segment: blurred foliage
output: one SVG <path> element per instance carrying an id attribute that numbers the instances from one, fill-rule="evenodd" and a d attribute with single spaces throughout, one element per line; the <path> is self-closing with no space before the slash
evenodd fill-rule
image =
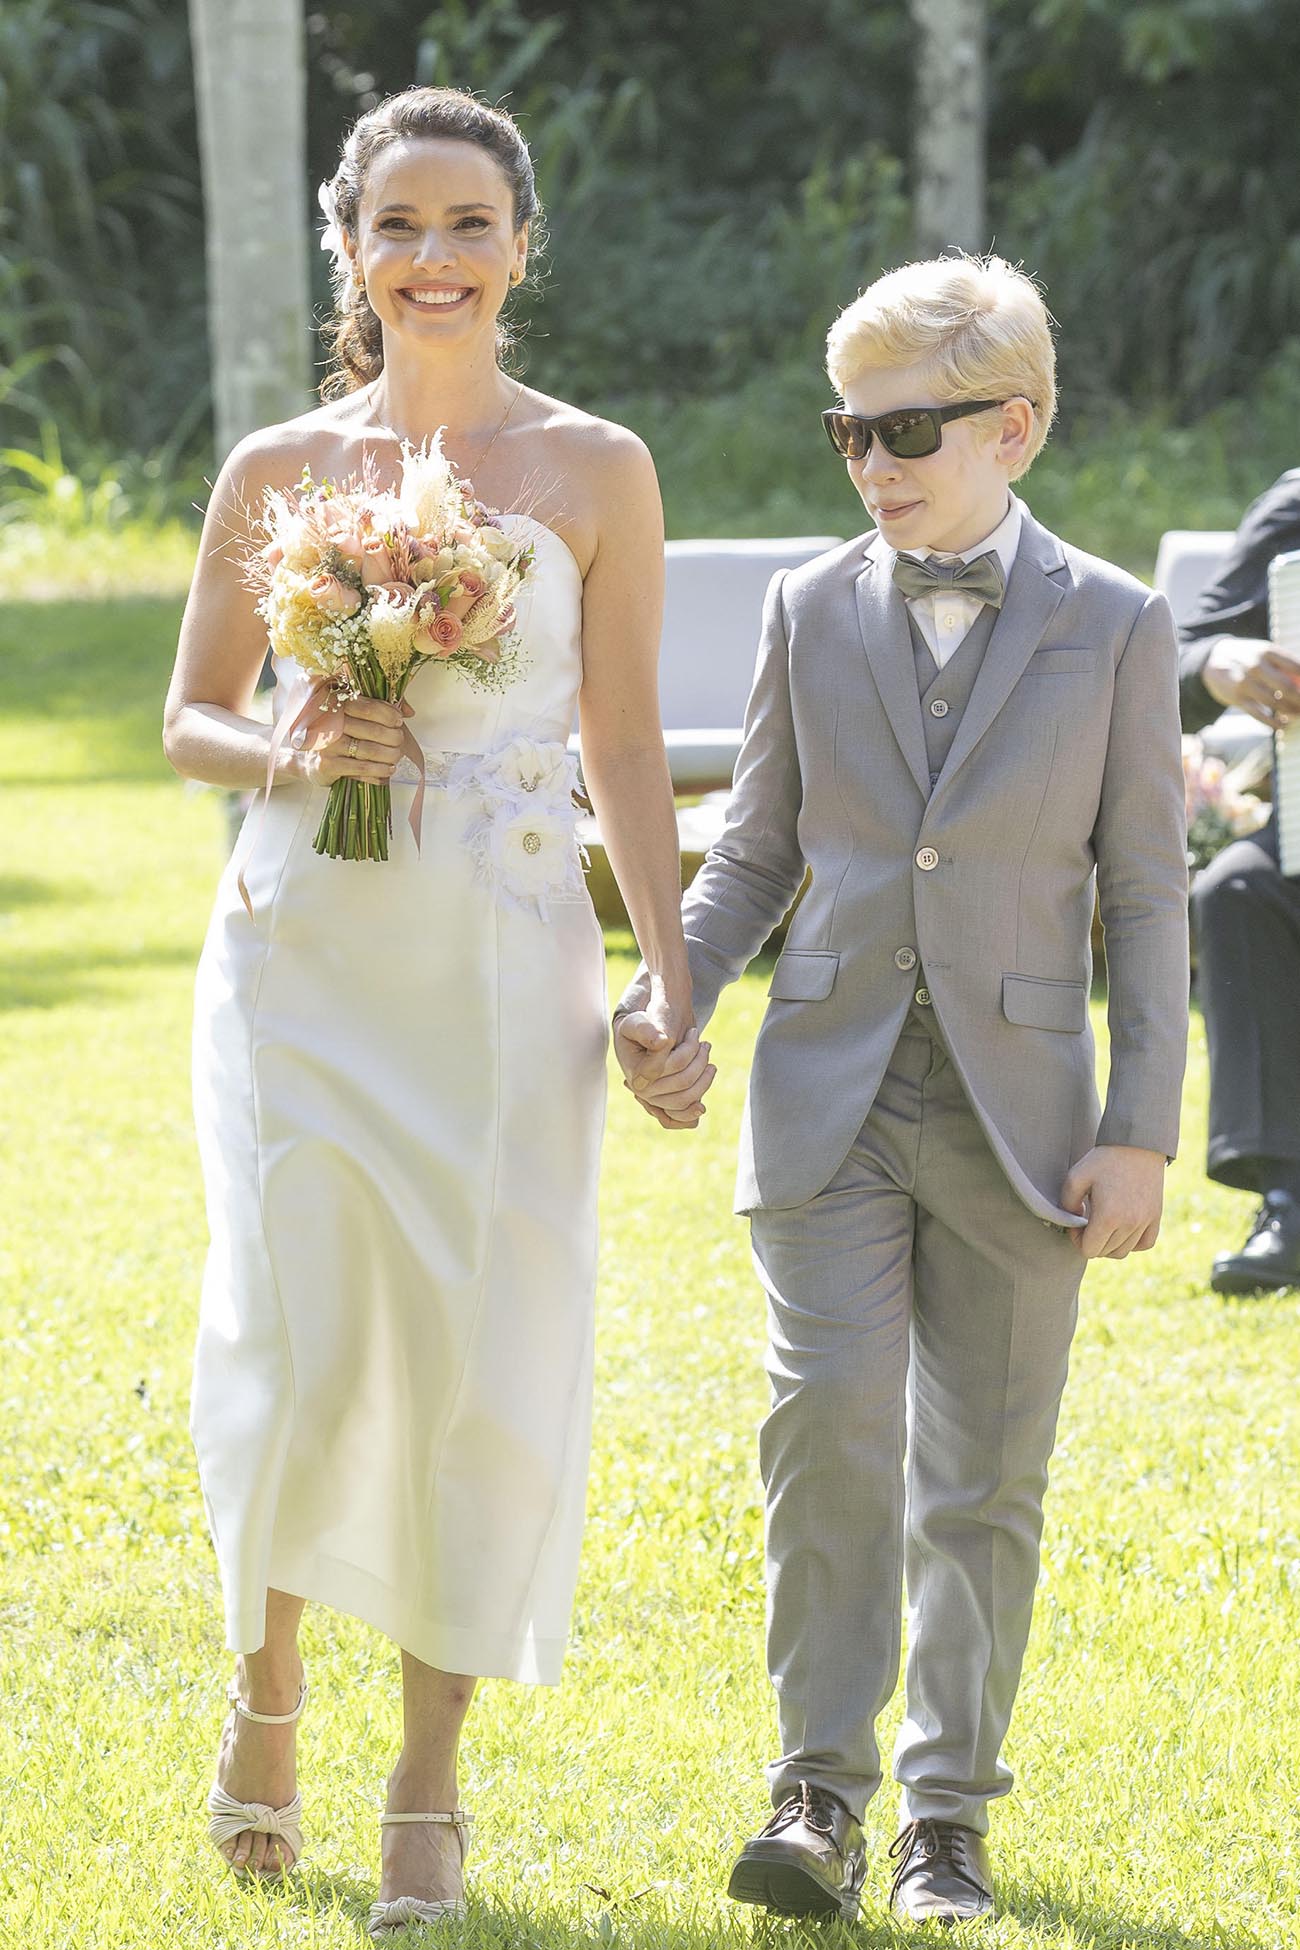
<path id="1" fill-rule="evenodd" d="M 413 79 L 464 84 L 513 108 L 532 143 L 549 220 L 549 275 L 517 294 L 518 361 L 533 383 L 607 410 L 706 400 L 712 429 L 765 397 L 812 393 L 827 320 L 870 276 L 907 255 L 912 36 L 905 0 L 821 0 L 796 12 L 783 0 L 666 0 L 651 10 L 634 0 L 478 0 L 358 0 L 308 13 L 310 182 L 332 170 L 341 134 L 360 109 Z M 990 242 L 1042 278 L 1061 331 L 1064 424 L 1108 414 L 1122 433 L 1126 409 L 1187 417 L 1255 389 L 1300 318 L 1299 11 L 1292 0 L 990 0 Z M 208 443 L 201 202 L 185 7 L 162 0 L 5 0 L 0 10 L 0 447 L 50 459 L 50 426 L 59 427 L 57 472 L 93 495 L 111 477 L 134 508 L 176 479 L 187 501 Z M 759 410 L 743 441 L 756 467 L 779 475 L 782 455 Z M 9 466 L 1 478 L 7 497 L 49 494 L 44 477 Z M 317 261 L 316 301 L 325 304 L 324 258 Z"/>
<path id="2" fill-rule="evenodd" d="M 111 451 L 186 450 L 206 440 L 206 364 L 202 230 L 189 48 L 184 9 L 150 0 L 88 5 L 85 0 L 7 0 L 0 8 L 0 445 L 38 445 L 40 422 L 56 419 L 79 469 Z"/>

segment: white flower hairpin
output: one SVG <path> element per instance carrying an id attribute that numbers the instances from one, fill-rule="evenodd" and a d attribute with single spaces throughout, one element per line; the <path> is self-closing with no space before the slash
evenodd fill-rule
<path id="1" fill-rule="evenodd" d="M 318 204 L 326 220 L 326 227 L 321 236 L 320 247 L 332 256 L 332 272 L 336 278 L 342 274 L 346 267 L 346 252 L 344 246 L 342 229 L 338 220 L 336 200 L 331 182 L 327 180 L 318 185 Z"/>

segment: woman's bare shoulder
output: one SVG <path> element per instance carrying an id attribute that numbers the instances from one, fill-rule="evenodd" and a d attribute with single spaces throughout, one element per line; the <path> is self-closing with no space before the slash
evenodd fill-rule
<path id="1" fill-rule="evenodd" d="M 546 437 L 563 448 L 567 455 L 603 472 L 611 469 L 617 472 L 654 470 L 649 449 L 636 433 L 619 423 L 588 412 L 568 402 L 530 390 L 528 395 L 532 409 L 532 418 Z"/>
<path id="2" fill-rule="evenodd" d="M 567 540 L 585 573 L 602 547 L 630 516 L 638 530 L 653 536 L 662 532 L 662 514 L 654 463 L 644 442 L 630 429 L 565 402 L 532 392 L 527 423 L 534 464 L 528 469 L 529 499 L 538 514 Z"/>
<path id="3" fill-rule="evenodd" d="M 244 437 L 232 450 L 226 464 L 226 471 L 249 487 L 283 487 L 298 483 L 305 468 L 318 476 L 335 463 L 339 451 L 354 442 L 356 414 L 349 414 L 346 401 L 331 401 L 290 419 L 259 428 Z"/>

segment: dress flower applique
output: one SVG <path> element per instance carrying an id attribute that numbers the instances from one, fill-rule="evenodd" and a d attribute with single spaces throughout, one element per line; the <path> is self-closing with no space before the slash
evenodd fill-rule
<path id="1" fill-rule="evenodd" d="M 465 834 L 480 880 L 495 885 L 510 904 L 534 909 L 542 920 L 549 920 L 548 903 L 584 898 L 583 857 L 575 835 L 579 811 L 574 801 L 578 767 L 563 744 L 517 736 L 490 753 L 466 755 L 454 768 L 447 784 L 476 803 L 476 812 Z"/>

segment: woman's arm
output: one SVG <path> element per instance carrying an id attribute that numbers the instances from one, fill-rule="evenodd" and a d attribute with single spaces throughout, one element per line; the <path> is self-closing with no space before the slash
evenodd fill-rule
<path id="1" fill-rule="evenodd" d="M 657 482 L 649 452 L 634 434 L 603 427 L 593 451 L 598 529 L 596 550 L 583 587 L 583 679 L 580 701 L 583 773 L 603 840 L 651 981 L 650 1013 L 673 1046 L 692 1026 L 691 983 L 680 919 L 680 862 L 671 783 L 660 723 L 657 672 L 663 597 L 663 518 Z"/>
<path id="2" fill-rule="evenodd" d="M 289 428 L 274 428 L 250 436 L 234 449 L 218 477 L 206 515 L 195 571 L 182 621 L 177 656 L 164 711 L 163 746 L 170 764 L 183 776 L 234 789 L 257 787 L 265 782 L 272 730 L 249 715 L 267 647 L 266 629 L 243 578 L 243 564 L 267 488 L 293 488 L 302 474 L 302 439 Z M 284 744 L 277 755 L 276 780 L 295 778 L 326 785 L 345 775 L 380 783 L 389 779 L 401 754 L 401 716 L 396 706 L 365 698 L 347 701 L 346 711 L 332 711 L 313 729 L 309 748 L 299 751 Z"/>

